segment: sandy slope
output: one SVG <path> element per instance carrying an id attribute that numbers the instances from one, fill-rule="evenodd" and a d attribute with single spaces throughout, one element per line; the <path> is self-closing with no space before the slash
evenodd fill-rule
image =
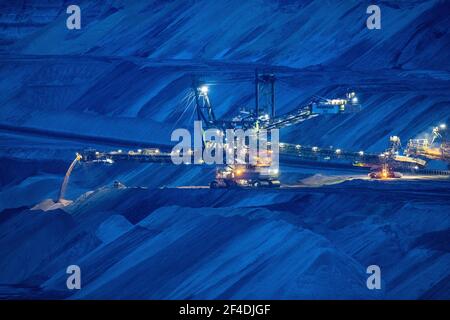
<path id="1" fill-rule="evenodd" d="M 104 188 L 79 199 L 63 211 L 3 213 L 0 226 L 1 252 L 0 282 L 42 288 L 22 294 L 32 296 L 78 298 L 367 298 L 449 298 L 444 279 L 448 277 L 450 212 L 447 191 L 449 182 L 383 183 L 356 181 L 328 187 L 257 191 L 251 190 L 226 191 L 173 189 L 112 189 Z M 83 290 L 74 294 L 65 289 L 65 267 L 69 264 L 79 264 L 83 271 Z M 379 264 L 383 271 L 383 290 L 374 293 L 365 287 L 365 268 L 371 264 Z"/>

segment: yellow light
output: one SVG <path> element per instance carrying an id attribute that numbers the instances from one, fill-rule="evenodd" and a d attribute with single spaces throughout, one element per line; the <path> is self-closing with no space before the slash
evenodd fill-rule
<path id="1" fill-rule="evenodd" d="M 381 178 L 383 179 L 387 179 L 388 177 L 388 170 L 384 165 L 381 172 Z"/>

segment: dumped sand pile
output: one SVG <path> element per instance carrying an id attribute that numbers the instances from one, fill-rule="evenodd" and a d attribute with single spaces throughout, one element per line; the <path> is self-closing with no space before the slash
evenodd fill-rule
<path id="1" fill-rule="evenodd" d="M 300 181 L 301 184 L 307 186 L 320 186 L 341 183 L 348 180 L 351 180 L 355 177 L 349 176 L 328 176 L 320 174 L 316 174 L 312 176 L 301 180 Z"/>
<path id="2" fill-rule="evenodd" d="M 63 208 L 71 204 L 74 201 L 69 200 L 61 199 L 57 202 L 51 199 L 46 199 L 33 207 L 31 210 L 36 210 L 49 211 Z"/>

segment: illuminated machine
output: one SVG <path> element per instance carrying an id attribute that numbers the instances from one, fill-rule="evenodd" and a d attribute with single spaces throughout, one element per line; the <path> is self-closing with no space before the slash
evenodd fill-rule
<path id="1" fill-rule="evenodd" d="M 279 175 L 279 170 L 270 168 L 270 166 L 251 165 L 247 164 L 248 165 L 231 165 L 224 168 L 218 168 L 216 171 L 216 178 L 210 184 L 210 188 L 222 188 L 245 187 L 253 187 L 257 188 L 262 187 L 267 187 L 271 188 L 280 186 Z"/>
<path id="2" fill-rule="evenodd" d="M 372 179 L 383 179 L 396 178 L 400 178 L 402 177 L 401 173 L 397 172 L 394 171 L 392 167 L 390 167 L 388 163 L 385 163 L 380 166 L 380 168 L 374 171 L 370 172 L 368 176 Z"/>
<path id="3" fill-rule="evenodd" d="M 195 96 L 197 119 L 203 122 L 203 127 L 207 129 L 212 128 L 223 129 L 236 129 L 240 128 L 245 129 L 279 129 L 296 124 L 312 118 L 321 114 L 329 114 L 352 113 L 360 111 L 361 107 L 359 100 L 355 92 L 351 91 L 346 94 L 344 98 L 327 98 L 315 96 L 308 102 L 300 105 L 290 112 L 280 115 L 276 115 L 275 106 L 275 76 L 269 73 L 259 74 L 256 71 L 255 78 L 255 105 L 254 110 L 241 110 L 239 114 L 230 120 L 218 120 L 215 115 L 211 102 L 208 95 L 209 89 L 207 85 L 201 84 L 193 80 L 193 89 Z"/>
<path id="4" fill-rule="evenodd" d="M 397 136 L 391 136 L 389 140 L 389 145 L 385 152 L 381 153 L 379 157 L 379 163 L 372 166 L 372 172 L 368 174 L 370 178 L 376 179 L 399 178 L 403 176 L 399 172 L 395 172 L 393 168 L 411 168 L 416 169 L 424 167 L 427 162 L 421 159 L 408 156 L 399 155 L 402 147 L 400 138 Z"/>
<path id="5" fill-rule="evenodd" d="M 360 104 L 355 92 L 351 91 L 343 98 L 332 98 L 314 97 L 308 102 L 297 107 L 293 111 L 280 115 L 276 115 L 275 104 L 275 76 L 270 73 L 259 74 L 256 70 L 255 75 L 255 106 L 253 110 L 241 110 L 239 114 L 230 120 L 217 120 L 208 94 L 209 90 L 208 86 L 193 81 L 197 119 L 202 122 L 205 129 L 217 129 L 221 130 L 232 129 L 252 129 L 257 132 L 264 130 L 279 129 L 305 121 L 321 114 L 336 114 L 360 111 Z M 211 188 L 244 186 L 261 187 L 277 187 L 281 184 L 278 179 L 279 171 L 271 167 L 271 163 L 259 163 L 248 165 L 230 165 L 216 170 L 216 179 L 210 183 Z"/>
<path id="6" fill-rule="evenodd" d="M 409 140 L 405 153 L 408 155 L 420 156 L 428 159 L 437 160 L 443 160 L 450 164 L 450 145 L 448 141 L 448 132 L 446 124 L 441 124 L 438 126 L 434 127 L 432 131 L 432 135 L 431 139 L 413 139 Z"/>

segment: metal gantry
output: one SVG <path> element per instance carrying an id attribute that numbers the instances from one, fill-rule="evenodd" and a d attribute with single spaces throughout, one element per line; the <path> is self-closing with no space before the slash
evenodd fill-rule
<path id="1" fill-rule="evenodd" d="M 333 114 L 357 112 L 362 108 L 355 92 L 349 89 L 344 98 L 329 98 L 314 96 L 307 102 L 299 105 L 294 110 L 280 115 L 276 115 L 275 102 L 275 84 L 276 78 L 274 74 L 270 72 L 259 73 L 255 70 L 255 110 L 243 111 L 231 119 L 217 119 L 209 95 L 208 83 L 193 79 L 192 84 L 194 95 L 197 120 L 201 121 L 204 129 L 214 128 L 219 130 L 234 129 L 250 129 L 263 130 L 278 129 L 297 124 L 323 114 Z M 408 170 L 412 169 L 416 170 L 421 169 L 425 166 L 426 162 L 421 159 L 412 157 L 407 152 L 413 150 L 410 146 L 412 139 L 408 145 L 406 156 L 399 155 L 401 145 L 399 137 L 393 136 L 390 140 L 388 149 L 381 154 L 347 151 L 339 149 L 323 148 L 294 144 L 280 143 L 280 157 L 287 157 L 292 161 L 318 161 L 327 163 L 336 160 L 344 160 L 355 166 L 373 168 L 387 163 L 397 169 Z M 122 150 L 107 152 L 101 152 L 93 150 L 86 150 L 81 153 L 81 161 L 110 163 L 124 161 L 131 161 L 165 163 L 171 163 L 172 152 L 168 151 L 161 151 L 156 148 L 148 148 L 123 152 Z M 444 127 L 437 130 L 441 139 Z M 443 142 L 442 146 L 449 146 Z"/>

